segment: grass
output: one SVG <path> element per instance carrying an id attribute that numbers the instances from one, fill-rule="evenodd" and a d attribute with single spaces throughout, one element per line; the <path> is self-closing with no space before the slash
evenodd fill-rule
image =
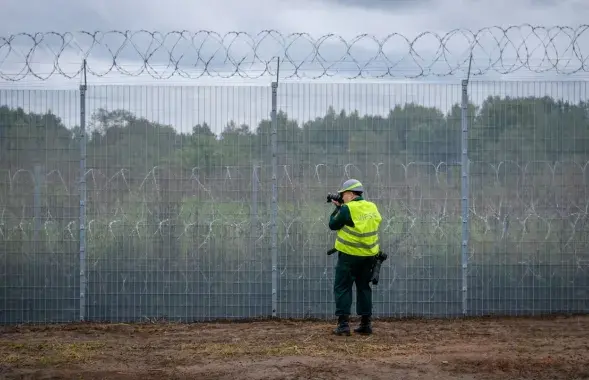
<path id="1" fill-rule="evenodd" d="M 564 374 L 571 378 L 580 378 L 587 375 L 586 334 L 588 322 L 586 315 L 569 318 L 552 316 L 548 318 L 411 319 L 375 322 L 376 332 L 371 336 L 336 337 L 330 334 L 335 322 L 288 320 L 268 320 L 257 323 L 136 323 L 113 324 L 85 323 L 45 325 L 21 325 L 3 328 L 0 343 L 0 367 L 6 374 L 15 378 L 38 376 L 57 378 L 117 378 L 140 379 L 163 378 L 259 378 L 284 373 L 283 377 L 320 378 L 334 379 L 340 377 L 342 368 L 351 368 L 355 375 L 367 378 L 386 378 L 394 375 L 434 379 L 451 372 L 458 374 L 478 374 L 490 378 L 519 378 L 524 373 L 535 379 L 555 378 Z"/>
<path id="2" fill-rule="evenodd" d="M 192 355 L 204 356 L 214 358 L 247 356 L 268 357 L 301 356 L 324 357 L 328 357 L 340 354 L 345 355 L 351 355 L 355 357 L 370 357 L 378 353 L 389 352 L 393 350 L 400 350 L 398 345 L 382 343 L 373 343 L 368 339 L 358 341 L 356 338 L 353 342 L 347 342 L 343 344 L 339 341 L 310 342 L 290 340 L 269 346 L 255 342 L 227 343 L 185 344 L 180 347 L 180 351 L 185 351 Z"/>
<path id="3" fill-rule="evenodd" d="M 86 363 L 103 353 L 106 346 L 104 342 L 97 341 L 66 343 L 62 343 L 47 341 L 19 343 L 3 340 L 0 343 L 0 364 L 23 365 L 39 365 L 43 366 L 76 363 Z"/>
<path id="4" fill-rule="evenodd" d="M 234 342 L 183 343 L 178 345 L 178 355 L 185 357 L 205 357 L 213 359 L 233 357 L 273 357 L 296 356 L 328 357 L 336 355 L 351 355 L 355 357 L 371 357 L 379 353 L 392 352 L 398 355 L 404 352 L 414 352 L 418 345 L 407 343 L 401 345 L 381 342 L 374 342 L 371 337 L 352 337 L 333 340 L 327 339 L 317 339 L 319 335 L 324 335 L 329 326 L 321 326 L 323 331 L 311 334 L 304 339 L 289 339 L 279 343 L 267 344 L 259 340 L 244 340 L 238 339 Z M 0 364 L 8 365 L 49 366 L 89 363 L 100 358 L 110 350 L 107 343 L 98 341 L 67 343 L 58 343 L 46 341 L 35 343 L 18 343 L 6 341 L 0 341 L 0 351 L 3 355 L 0 359 Z M 158 349 L 151 344 L 144 345 L 140 344 L 123 347 L 127 351 L 142 352 L 149 349 Z"/>

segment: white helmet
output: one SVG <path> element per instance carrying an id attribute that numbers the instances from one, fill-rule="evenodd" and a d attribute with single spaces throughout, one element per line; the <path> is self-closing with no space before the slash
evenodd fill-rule
<path id="1" fill-rule="evenodd" d="M 344 182 L 341 187 L 338 191 L 338 193 L 342 193 L 346 191 L 352 191 L 362 193 L 364 192 L 364 188 L 361 182 L 355 179 L 349 179 Z"/>

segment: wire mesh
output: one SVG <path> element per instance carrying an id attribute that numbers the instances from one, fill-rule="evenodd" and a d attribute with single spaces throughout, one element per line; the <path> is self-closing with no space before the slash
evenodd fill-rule
<path id="1" fill-rule="evenodd" d="M 280 316 L 324 317 L 333 315 L 333 283 L 336 255 L 327 257 L 326 251 L 334 246 L 335 235 L 327 226 L 333 206 L 326 203 L 326 194 L 337 190 L 346 179 L 357 178 L 366 188 L 366 198 L 376 203 L 383 217 L 380 236 L 382 250 L 391 255 L 383 265 L 379 284 L 373 287 L 375 315 L 429 315 L 446 316 L 459 314 L 461 309 L 460 256 L 460 178 L 455 165 L 460 162 L 460 114 L 443 115 L 446 104 L 460 102 L 460 85 L 376 84 L 283 84 L 280 88 L 279 108 L 285 112 L 279 116 L 280 198 L 282 221 L 280 236 Z"/>
<path id="2" fill-rule="evenodd" d="M 89 121 L 89 139 L 87 148 L 88 240 L 88 319 L 93 320 L 130 320 L 161 319 L 186 321 L 268 315 L 270 307 L 268 237 L 263 228 L 268 212 L 267 164 L 261 161 L 270 147 L 262 135 L 254 135 L 255 119 L 269 118 L 270 90 L 265 87 L 162 87 L 108 86 L 88 88 L 88 106 L 96 111 Z"/>
<path id="3" fill-rule="evenodd" d="M 589 161 L 589 110 L 587 82 L 472 82 L 470 88 L 472 105 L 470 115 L 469 145 L 471 165 L 470 220 L 469 314 L 504 314 L 513 315 L 570 312 L 587 312 L 589 308 L 589 283 L 587 274 L 589 267 L 588 233 L 589 229 L 588 167 Z"/>
<path id="4" fill-rule="evenodd" d="M 77 187 L 79 152 L 75 131 L 68 122 L 76 119 L 79 114 L 79 93 L 75 91 L 0 90 L 0 313 L 0 323 L 31 322 L 56 322 L 76 320 L 78 312 L 79 267 L 78 262 L 78 229 L 79 197 Z"/>
<path id="5" fill-rule="evenodd" d="M 390 255 L 383 265 L 380 282 L 374 287 L 375 316 L 454 316 L 462 314 L 461 209 L 461 84 L 318 84 L 280 83 L 277 90 L 277 143 L 272 150 L 272 91 L 269 86 L 212 86 L 208 87 L 136 86 L 89 87 L 87 92 L 86 225 L 87 320 L 134 321 L 162 319 L 182 321 L 269 316 L 275 308 L 278 317 L 330 317 L 334 311 L 332 291 L 335 257 L 325 255 L 336 238 L 327 225 L 332 208 L 324 197 L 348 178 L 361 179 L 383 216 L 381 231 L 382 249 Z M 474 82 L 469 85 L 470 231 L 467 301 L 467 314 L 532 314 L 589 311 L 588 250 L 589 113 L 586 82 Z M 0 251 L 2 266 L 0 288 L 0 322 L 7 323 L 77 320 L 79 309 L 79 158 L 79 91 L 0 91 Z M 277 282 L 276 306 L 272 298 L 272 183 L 277 183 Z M 272 167 L 272 151 L 277 151 L 276 166 Z"/>

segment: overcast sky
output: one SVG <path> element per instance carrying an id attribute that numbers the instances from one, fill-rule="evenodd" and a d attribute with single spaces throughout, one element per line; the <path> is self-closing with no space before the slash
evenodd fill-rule
<path id="1" fill-rule="evenodd" d="M 589 19 L 589 2 L 585 0 L 416 0 L 412 1 L 378 0 L 247 0 L 190 1 L 108 0 L 97 2 L 65 0 L 3 0 L 0 16 L 0 73 L 17 79 L 32 45 L 31 39 L 19 33 L 54 32 L 75 32 L 59 62 L 59 68 L 71 76 L 79 69 L 83 54 L 74 48 L 77 44 L 86 52 L 93 41 L 78 31 L 147 30 L 160 32 L 189 31 L 174 49 L 174 57 L 184 56 L 178 66 L 193 79 L 180 78 L 156 79 L 147 74 L 132 77 L 122 75 L 115 70 L 102 77 L 88 76 L 89 85 L 148 85 L 140 88 L 90 88 L 88 96 L 89 113 L 99 107 L 124 108 L 149 118 L 172 124 L 185 131 L 198 122 L 208 121 L 218 132 L 230 119 L 251 124 L 270 115 L 270 74 L 258 80 L 247 80 L 236 75 L 231 78 L 196 77 L 202 74 L 202 61 L 196 69 L 189 66 L 212 57 L 208 69 L 226 76 L 236 65 L 226 62 L 227 56 L 220 48 L 228 48 L 231 60 L 244 60 L 242 71 L 250 76 L 260 75 L 265 67 L 259 63 L 278 55 L 282 57 L 281 83 L 292 82 L 279 88 L 279 107 L 294 117 L 308 119 L 324 112 L 327 105 L 370 113 L 385 113 L 391 105 L 413 101 L 446 109 L 460 100 L 460 80 L 465 74 L 461 69 L 452 77 L 429 76 L 420 80 L 408 80 L 404 77 L 418 74 L 421 67 L 429 67 L 437 54 L 437 63 L 431 67 L 431 74 L 442 74 L 459 67 L 464 68 L 470 41 L 456 33 L 446 43 L 445 61 L 439 57 L 440 42 L 432 35 L 421 36 L 412 47 L 421 60 L 416 64 L 409 55 L 409 44 L 401 36 L 413 42 L 422 32 L 433 32 L 442 36 L 456 29 L 476 31 L 485 27 L 528 24 L 550 27 L 555 25 L 570 26 L 569 34 Z M 79 107 L 75 100 L 79 77 L 69 80 L 54 69 L 55 53 L 61 44 L 58 36 L 47 36 L 28 60 L 33 71 L 50 78 L 41 81 L 30 76 L 15 82 L 0 79 L 0 103 L 36 110 L 51 108 L 71 125 L 76 123 Z M 553 71 L 537 74 L 522 69 L 507 76 L 491 69 L 481 78 L 490 82 L 471 86 L 472 100 L 479 102 L 489 95 L 551 95 L 575 102 L 586 97 L 585 84 L 498 83 L 507 80 L 553 80 L 585 79 L 587 75 L 559 76 Z M 503 36 L 496 30 L 484 35 L 474 53 L 473 72 L 489 67 L 489 61 L 503 57 L 502 66 L 505 70 L 517 62 L 518 48 L 520 57 L 531 56 L 530 66 L 547 69 L 551 64 L 544 58 L 546 32 L 540 30 L 537 36 L 529 36 L 530 29 L 514 29 L 509 32 L 510 43 L 492 41 Z M 132 44 L 123 45 L 124 38 L 111 32 L 92 48 L 88 61 L 90 71 L 104 74 L 112 64 L 112 55 L 104 46 L 119 49 L 117 64 L 132 72 L 136 71 L 144 60 L 136 50 L 153 52 L 153 39 L 146 34 L 134 35 Z M 569 71 L 582 65 L 572 50 L 571 37 L 552 32 L 549 56 L 559 60 L 559 68 Z M 359 71 L 351 57 L 366 68 L 366 75 L 374 77 L 400 61 L 391 71 L 399 83 L 364 84 L 360 79 L 349 82 L 345 78 Z M 335 64 L 321 79 L 308 79 L 325 73 L 317 59 L 300 67 L 298 73 L 305 83 L 296 84 L 295 66 L 315 51 L 310 39 L 318 40 L 330 34 L 318 50 L 324 67 Z M 307 33 L 310 37 L 281 41 L 290 45 L 287 56 L 273 37 L 263 39 L 257 34 L 266 29 L 278 30 L 284 37 L 291 33 Z M 170 73 L 168 55 L 161 49 L 148 60 L 162 76 Z M 589 32 L 587 28 L 575 45 L 589 66 Z M 64 93 L 37 93 L 6 91 L 13 88 L 69 89 Z M 382 46 L 389 62 L 380 57 L 372 61 L 380 47 L 370 36 L 382 41 L 393 32 L 401 35 L 392 37 Z M 232 31 L 248 32 L 253 40 L 244 35 L 234 39 L 218 40 Z M 260 86 L 237 89 L 201 86 L 245 85 Z M 169 49 L 180 38 L 172 35 L 163 44 Z M 336 64 L 350 47 L 350 54 L 345 63 Z M 185 85 L 191 88 L 156 88 L 156 86 Z M 195 35 L 200 29 L 215 32 L 219 37 L 203 33 Z M 199 56 L 194 47 L 206 41 Z M 251 43 L 260 43 L 254 57 Z M 324 83 L 334 81 L 347 84 L 335 86 Z M 5 41 L 13 36 L 9 47 Z"/>

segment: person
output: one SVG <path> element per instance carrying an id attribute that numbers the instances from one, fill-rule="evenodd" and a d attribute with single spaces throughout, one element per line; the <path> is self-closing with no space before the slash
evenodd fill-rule
<path id="1" fill-rule="evenodd" d="M 352 288 L 355 282 L 357 295 L 356 312 L 361 317 L 360 326 L 353 331 L 360 334 L 372 334 L 371 318 L 372 314 L 372 290 L 370 286 L 370 281 L 375 258 L 379 251 L 379 245 L 378 232 L 382 219 L 380 212 L 375 204 L 363 198 L 364 188 L 361 182 L 355 179 L 349 179 L 343 183 L 338 192 L 343 203 L 332 199 L 332 203 L 337 207 L 330 216 L 329 225 L 330 230 L 337 231 L 336 239 L 334 248 L 337 252 L 338 256 L 335 272 L 334 288 L 335 308 L 335 314 L 338 318 L 337 326 L 333 332 L 337 335 L 351 335 L 349 324 L 349 317 L 351 313 L 352 295 Z"/>

